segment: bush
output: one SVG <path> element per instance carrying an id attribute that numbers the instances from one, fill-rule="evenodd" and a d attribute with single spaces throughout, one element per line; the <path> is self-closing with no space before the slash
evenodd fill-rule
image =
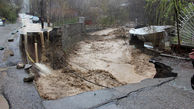
<path id="1" fill-rule="evenodd" d="M 3 2 L 0 0 L 0 17 L 8 19 L 6 20 L 12 23 L 13 23 L 17 20 L 17 16 L 19 11 L 19 8 L 15 6 L 10 5 L 8 2 Z"/>

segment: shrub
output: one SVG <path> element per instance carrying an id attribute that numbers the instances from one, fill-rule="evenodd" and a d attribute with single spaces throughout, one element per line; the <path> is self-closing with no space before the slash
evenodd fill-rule
<path id="1" fill-rule="evenodd" d="M 6 20 L 12 23 L 13 23 L 17 20 L 17 16 L 19 11 L 19 8 L 10 4 L 8 3 L 10 2 L 5 2 L 1 0 L 0 1 L 0 17 L 8 19 Z"/>

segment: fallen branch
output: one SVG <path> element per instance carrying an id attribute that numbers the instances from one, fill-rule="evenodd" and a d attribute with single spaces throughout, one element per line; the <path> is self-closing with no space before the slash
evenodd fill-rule
<path id="1" fill-rule="evenodd" d="M 169 54 L 165 54 L 161 52 L 163 51 L 159 51 L 152 49 L 150 49 L 146 48 L 146 49 L 156 53 L 160 55 L 160 56 L 173 58 L 178 59 L 190 61 L 191 59 L 190 58 L 186 58 L 178 56 L 174 56 Z"/>

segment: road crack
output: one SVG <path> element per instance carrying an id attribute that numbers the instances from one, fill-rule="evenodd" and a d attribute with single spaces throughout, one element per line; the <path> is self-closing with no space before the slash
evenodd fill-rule
<path id="1" fill-rule="evenodd" d="M 118 101 L 128 97 L 133 93 L 138 93 L 146 90 L 150 90 L 154 88 L 162 86 L 162 85 L 170 82 L 176 79 L 176 77 L 174 77 L 166 81 L 164 81 L 158 84 L 151 86 L 141 88 L 130 92 L 122 96 L 115 98 L 109 100 L 105 102 L 98 105 L 94 106 L 88 109 L 92 109 L 97 108 L 110 103 L 113 102 L 118 102 Z"/>

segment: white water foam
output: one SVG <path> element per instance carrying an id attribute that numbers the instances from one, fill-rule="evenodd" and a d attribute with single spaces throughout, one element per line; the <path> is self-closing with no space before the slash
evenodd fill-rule
<path id="1" fill-rule="evenodd" d="M 52 73 L 52 71 L 49 67 L 44 64 L 39 63 L 35 63 L 36 67 L 40 70 L 39 74 L 42 76 L 44 76 L 48 75 Z"/>

